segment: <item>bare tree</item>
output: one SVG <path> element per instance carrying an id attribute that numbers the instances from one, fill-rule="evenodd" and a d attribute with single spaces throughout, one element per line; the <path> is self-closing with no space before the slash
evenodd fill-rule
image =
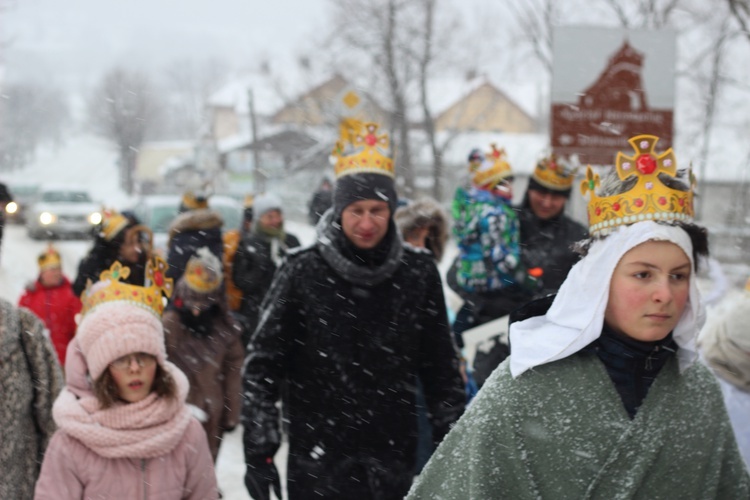
<path id="1" fill-rule="evenodd" d="M 70 119 L 68 107 L 63 94 L 56 88 L 28 82 L 5 84 L 0 101 L 0 128 L 3 132 L 0 136 L 0 169 L 11 170 L 22 168 L 32 160 L 39 144 L 48 141 L 56 145 L 61 142 L 63 129 Z"/>
<path id="2" fill-rule="evenodd" d="M 132 194 L 134 189 L 134 173 L 138 149 L 144 141 L 147 133 L 159 114 L 159 107 L 153 93 L 153 85 L 143 74 L 116 67 L 104 75 L 103 79 L 93 93 L 89 105 L 90 122 L 97 131 L 115 143 L 119 151 L 121 185 L 127 193 Z"/>
<path id="3" fill-rule="evenodd" d="M 391 114 L 390 127 L 399 175 L 403 178 L 405 194 L 411 195 L 415 188 L 415 174 L 413 170 L 411 145 L 409 133 L 409 86 L 414 85 L 416 74 L 413 58 L 414 41 L 411 35 L 416 28 L 413 2 L 406 0 L 387 0 L 383 2 L 373 2 L 366 0 L 333 0 L 335 25 L 332 30 L 332 41 L 337 43 L 342 52 L 348 52 L 361 68 L 369 66 L 372 79 L 368 83 L 373 94 L 381 94 L 376 87 L 383 79 Z"/>
<path id="4" fill-rule="evenodd" d="M 163 80 L 163 86 L 165 91 L 164 106 L 164 111 L 161 115 L 163 125 L 157 137 L 187 139 L 195 139 L 200 135 L 201 129 L 208 120 L 205 115 L 206 103 L 209 96 L 222 83 L 228 72 L 228 67 L 225 62 L 215 58 L 210 58 L 202 61 L 198 61 L 185 59 L 173 62 L 166 69 Z"/>
<path id="5" fill-rule="evenodd" d="M 727 0 L 730 8 L 731 14 L 738 23 L 742 32 L 746 38 L 750 41 L 750 0 Z"/>

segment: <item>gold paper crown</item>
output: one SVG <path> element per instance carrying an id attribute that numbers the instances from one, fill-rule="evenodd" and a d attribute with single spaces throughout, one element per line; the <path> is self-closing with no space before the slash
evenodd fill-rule
<path id="1" fill-rule="evenodd" d="M 197 250 L 197 255 L 192 256 L 189 260 L 185 269 L 184 278 L 188 287 L 193 290 L 200 293 L 209 293 L 217 289 L 222 284 L 221 263 L 218 258 L 205 246 Z"/>
<path id="2" fill-rule="evenodd" d="M 491 151 L 485 155 L 485 160 L 482 165 L 475 169 L 473 173 L 472 181 L 476 186 L 492 188 L 503 180 L 513 176 L 512 169 L 506 158 L 506 151 L 502 148 L 499 150 L 494 142 L 491 146 Z"/>
<path id="3" fill-rule="evenodd" d="M 51 268 L 57 268 L 61 267 L 61 261 L 60 254 L 55 250 L 51 244 L 50 244 L 47 250 L 38 256 L 38 263 L 40 270 L 50 269 Z"/>
<path id="4" fill-rule="evenodd" d="M 193 210 L 198 209 L 204 209 L 208 208 L 208 197 L 203 194 L 197 194 L 191 191 L 187 191 L 189 192 L 184 193 L 182 199 L 182 205 L 187 209 Z"/>
<path id="5" fill-rule="evenodd" d="M 592 236 L 596 234 L 606 234 L 616 227 L 646 220 L 667 221 L 693 221 L 693 198 L 692 185 L 685 191 L 672 188 L 662 182 L 659 178 L 659 174 L 675 178 L 677 171 L 675 156 L 671 148 L 660 154 L 653 152 L 659 137 L 651 135 L 639 135 L 628 139 L 636 154 L 630 157 L 621 152 L 617 153 L 616 162 L 617 173 L 621 182 L 635 178 L 636 182 L 632 188 L 625 192 L 604 197 L 598 196 L 594 189 L 600 185 L 600 177 L 588 166 L 585 180 L 581 182 L 581 192 L 585 195 L 590 192 L 588 207 L 589 231 Z"/>
<path id="6" fill-rule="evenodd" d="M 555 155 L 551 154 L 538 162 L 532 175 L 533 179 L 544 187 L 554 191 L 567 191 L 571 189 L 577 169 L 571 168 L 559 161 Z"/>
<path id="7" fill-rule="evenodd" d="M 392 159 L 385 155 L 391 144 L 387 134 L 378 135 L 379 124 L 373 123 L 366 123 L 362 124 L 356 120 L 347 119 L 343 121 L 340 131 L 341 136 L 332 153 L 336 178 L 355 173 L 375 173 L 394 177 L 395 173 Z M 348 142 L 352 147 L 352 151 L 347 154 L 346 146 Z"/>
<path id="8" fill-rule="evenodd" d="M 141 307 L 160 317 L 164 308 L 162 294 L 170 297 L 173 290 L 173 278 L 166 278 L 167 263 L 160 257 L 154 256 L 147 262 L 145 286 L 132 285 L 119 281 L 128 278 L 131 269 L 123 266 L 118 260 L 107 270 L 101 272 L 100 281 L 93 283 L 89 280 L 85 289 L 81 296 L 82 306 L 81 316 L 84 316 L 99 305 L 119 301 Z"/>
<path id="9" fill-rule="evenodd" d="M 113 209 L 105 209 L 102 214 L 102 219 L 100 235 L 107 241 L 111 241 L 130 223 L 129 219 Z"/>
<path id="10" fill-rule="evenodd" d="M 253 207 L 254 201 L 254 195 L 252 194 L 246 194 L 243 200 L 243 208 L 249 208 Z"/>

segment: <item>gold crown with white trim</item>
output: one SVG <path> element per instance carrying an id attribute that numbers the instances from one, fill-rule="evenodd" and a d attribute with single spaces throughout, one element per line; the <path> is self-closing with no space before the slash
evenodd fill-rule
<path id="1" fill-rule="evenodd" d="M 164 307 L 162 295 L 171 296 L 173 289 L 173 279 L 166 277 L 167 264 L 165 260 L 155 255 L 147 262 L 145 286 L 132 285 L 121 281 L 130 275 L 130 268 L 124 266 L 118 261 L 114 262 L 109 269 L 101 272 L 99 282 L 93 283 L 89 280 L 85 289 L 81 296 L 82 306 L 81 317 L 85 316 L 89 312 L 102 304 L 116 302 L 122 302 L 141 307 L 161 318 Z"/>
<path id="2" fill-rule="evenodd" d="M 577 169 L 569 167 L 558 159 L 554 153 L 545 157 L 538 162 L 532 176 L 540 185 L 551 190 L 558 191 L 568 191 L 572 186 L 576 173 Z"/>
<path id="3" fill-rule="evenodd" d="M 221 261 L 206 247 L 202 247 L 196 251 L 196 255 L 191 256 L 186 266 L 184 278 L 188 287 L 193 290 L 200 293 L 209 293 L 219 288 L 223 280 Z"/>
<path id="4" fill-rule="evenodd" d="M 676 178 L 677 168 L 675 156 L 671 148 L 661 154 L 655 153 L 655 146 L 659 138 L 652 135 L 638 135 L 628 140 L 635 151 L 634 156 L 628 156 L 619 151 L 616 158 L 617 173 L 621 183 L 635 178 L 637 183 L 628 191 L 600 198 L 596 193 L 595 188 L 600 186 L 600 178 L 588 165 L 586 177 L 581 183 L 580 188 L 584 196 L 590 193 L 588 206 L 589 232 L 592 236 L 597 234 L 604 235 L 620 225 L 626 225 L 646 220 L 665 221 L 693 221 L 693 205 L 692 174 L 690 174 L 691 186 L 685 191 L 670 187 L 660 179 L 659 175 Z"/>
<path id="5" fill-rule="evenodd" d="M 340 131 L 340 137 L 331 155 L 336 178 L 358 173 L 375 173 L 395 177 L 395 173 L 393 161 L 387 154 L 390 146 L 389 138 L 387 134 L 378 135 L 379 124 L 373 122 L 363 123 L 358 120 L 349 118 L 342 120 Z M 347 143 L 352 147 L 347 149 Z"/>

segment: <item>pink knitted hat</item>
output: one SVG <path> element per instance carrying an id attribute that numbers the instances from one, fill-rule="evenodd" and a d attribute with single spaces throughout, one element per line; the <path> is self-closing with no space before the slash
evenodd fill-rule
<path id="1" fill-rule="evenodd" d="M 92 380 L 97 380 L 111 362 L 123 356 L 137 352 L 143 352 L 155 356 L 162 367 L 166 361 L 166 351 L 162 324 L 155 314 L 140 306 L 124 301 L 117 301 L 98 305 L 95 309 L 86 314 L 78 327 L 76 338 L 87 363 Z"/>

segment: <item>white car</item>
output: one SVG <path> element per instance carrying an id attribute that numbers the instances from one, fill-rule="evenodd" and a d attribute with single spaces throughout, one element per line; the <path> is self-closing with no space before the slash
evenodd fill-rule
<path id="1" fill-rule="evenodd" d="M 35 202 L 29 208 L 26 219 L 26 225 L 29 237 L 33 239 L 60 237 L 77 237 L 88 238 L 92 236 L 95 228 L 102 221 L 101 210 L 101 205 L 94 202 L 88 192 L 82 189 L 59 186 L 41 187 Z"/>
<path id="2" fill-rule="evenodd" d="M 141 198 L 133 208 L 132 212 L 142 224 L 150 228 L 153 233 L 153 246 L 156 252 L 166 257 L 168 234 L 169 227 L 173 219 L 178 215 L 178 211 L 182 196 L 174 195 L 149 195 Z M 210 208 L 220 213 L 224 221 L 222 231 L 239 228 L 243 217 L 243 208 L 242 203 L 232 197 L 220 195 L 211 195 L 208 202 Z"/>

